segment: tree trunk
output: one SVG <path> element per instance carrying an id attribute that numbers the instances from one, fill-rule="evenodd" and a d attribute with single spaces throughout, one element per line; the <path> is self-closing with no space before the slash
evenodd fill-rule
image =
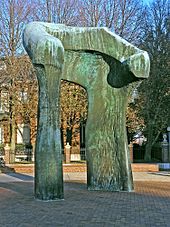
<path id="1" fill-rule="evenodd" d="M 39 85 L 39 94 L 38 117 L 38 128 L 36 144 L 35 153 L 35 197 L 42 200 L 48 200 L 63 199 L 63 184 L 62 161 L 61 144 L 59 118 L 59 101 L 60 71 L 56 68 L 49 65 L 45 65 L 45 69 L 43 66 L 36 66 Z"/>
<path id="2" fill-rule="evenodd" d="M 11 126 L 11 134 L 10 149 L 10 163 L 14 163 L 15 161 L 15 155 L 16 141 L 16 125 L 14 116 L 13 115 Z"/>
<path id="3" fill-rule="evenodd" d="M 150 162 L 152 158 L 151 156 L 152 146 L 150 142 L 147 142 L 145 150 L 144 161 L 146 162 Z"/>
<path id="4" fill-rule="evenodd" d="M 9 127 L 10 131 L 10 162 L 11 164 L 15 162 L 15 155 L 16 139 L 16 129 L 15 114 L 15 105 L 13 103 L 13 97 L 10 97 L 10 102 L 11 100 L 10 107 L 10 129 Z"/>
<path id="5" fill-rule="evenodd" d="M 145 150 L 144 160 L 147 162 L 150 162 L 152 158 L 151 155 L 152 148 L 153 136 L 152 137 L 153 133 L 152 130 L 152 126 L 149 126 L 148 131 L 147 142 Z"/>

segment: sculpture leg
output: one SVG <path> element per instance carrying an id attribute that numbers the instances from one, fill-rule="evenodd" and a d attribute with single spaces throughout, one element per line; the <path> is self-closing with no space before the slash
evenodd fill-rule
<path id="1" fill-rule="evenodd" d="M 39 94 L 38 117 L 38 128 L 36 144 L 35 155 L 35 197 L 42 200 L 46 200 L 63 199 L 63 183 L 62 162 L 62 158 L 60 137 L 59 116 L 59 97 L 60 77 L 61 71 L 53 66 L 45 65 L 45 67 L 35 65 L 39 86 Z"/>
<path id="2" fill-rule="evenodd" d="M 88 189 L 93 190 L 116 191 L 133 191 L 133 183 L 130 163 L 129 160 L 129 153 L 127 143 L 125 123 L 125 110 L 127 97 L 127 93 L 126 88 L 115 89 L 108 86 L 102 89 L 102 85 L 97 93 L 94 87 L 95 94 L 91 89 L 89 92 L 89 107 L 87 124 L 86 129 L 87 162 L 88 176 Z"/>

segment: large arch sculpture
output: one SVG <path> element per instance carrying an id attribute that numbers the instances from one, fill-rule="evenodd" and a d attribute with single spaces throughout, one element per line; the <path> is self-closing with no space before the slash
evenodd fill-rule
<path id="1" fill-rule="evenodd" d="M 63 182 L 62 163 L 60 133 L 60 103 L 59 96 L 61 79 L 77 83 L 86 88 L 88 95 L 88 117 L 86 129 L 87 169 L 87 185 L 89 190 L 120 191 L 133 191 L 133 181 L 129 159 L 129 155 L 127 143 L 125 123 L 125 111 L 127 102 L 128 84 L 137 80 L 148 77 L 150 65 L 148 54 L 132 45 L 118 36 L 111 32 L 106 28 L 87 28 L 71 27 L 60 24 L 54 24 L 39 22 L 32 22 L 26 26 L 23 36 L 24 47 L 29 55 L 36 70 L 39 86 L 38 125 L 38 130 L 35 155 L 35 197 L 39 199 L 46 200 L 63 199 Z"/>

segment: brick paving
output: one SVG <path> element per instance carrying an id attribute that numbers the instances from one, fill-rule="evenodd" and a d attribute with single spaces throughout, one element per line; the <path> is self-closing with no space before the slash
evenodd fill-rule
<path id="1" fill-rule="evenodd" d="M 160 172 L 158 173 L 134 173 L 135 191 L 130 193 L 122 192 L 105 192 L 87 191 L 86 186 L 86 178 L 85 173 L 64 173 L 65 185 L 65 199 L 60 201 L 46 202 L 35 200 L 33 194 L 33 176 L 26 174 L 11 173 L 7 174 L 0 174 L 0 227 L 58 227 L 62 226 L 75 227 L 106 227 L 127 227 L 154 227 L 158 226 L 165 227 L 170 227 L 170 173 Z"/>

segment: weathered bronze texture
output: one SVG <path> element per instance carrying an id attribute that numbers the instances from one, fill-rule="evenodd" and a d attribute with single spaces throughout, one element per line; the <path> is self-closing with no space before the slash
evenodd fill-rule
<path id="1" fill-rule="evenodd" d="M 125 112 L 127 103 L 128 89 L 128 84 L 143 78 L 147 78 L 149 74 L 150 63 L 149 58 L 147 53 L 137 48 L 113 33 L 106 28 L 89 28 L 69 27 L 59 24 L 52 24 L 40 22 L 33 22 L 26 26 L 23 37 L 25 48 L 33 63 L 36 69 L 39 86 L 38 128 L 35 158 L 35 197 L 44 200 L 63 199 L 63 184 L 62 161 L 60 134 L 60 108 L 59 110 L 60 102 L 59 98 L 60 90 L 60 83 L 61 79 L 77 83 L 86 88 L 88 95 L 88 118 L 86 126 L 86 141 L 88 180 L 87 184 L 89 190 L 118 191 L 133 191 L 133 182 L 131 170 L 129 152 L 127 143 L 125 121 Z"/>

